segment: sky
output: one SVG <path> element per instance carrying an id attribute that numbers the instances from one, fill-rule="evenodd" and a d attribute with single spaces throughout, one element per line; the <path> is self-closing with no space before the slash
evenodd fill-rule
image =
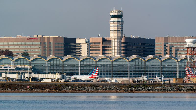
<path id="1" fill-rule="evenodd" d="M 0 0 L 0 36 L 14 36 L 18 35 L 31 36 L 39 34 L 40 35 L 52 35 L 64 36 L 72 38 L 84 38 L 97 37 L 99 33 L 103 37 L 109 37 L 109 23 L 110 17 L 109 13 L 115 6 L 115 9 L 123 9 L 124 28 L 123 32 L 128 38 L 132 35 L 147 38 L 151 38 L 168 36 L 196 36 L 196 0 Z"/>

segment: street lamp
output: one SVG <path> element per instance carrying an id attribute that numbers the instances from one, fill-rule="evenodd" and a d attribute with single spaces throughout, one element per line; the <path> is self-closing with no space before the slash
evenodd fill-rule
<path id="1" fill-rule="evenodd" d="M 132 67 L 132 80 L 133 78 L 133 65 Z"/>

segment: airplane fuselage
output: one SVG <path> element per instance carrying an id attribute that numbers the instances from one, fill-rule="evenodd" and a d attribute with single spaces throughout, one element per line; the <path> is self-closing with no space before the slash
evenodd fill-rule
<path id="1" fill-rule="evenodd" d="M 90 75 L 73 75 L 71 78 L 71 80 L 77 80 L 75 79 L 82 80 L 91 80 L 93 78 L 89 78 L 92 76 Z"/>
<path id="2" fill-rule="evenodd" d="M 98 78 L 98 68 L 94 68 L 96 69 L 92 69 L 94 70 L 92 71 L 87 75 L 73 75 L 71 78 L 72 82 L 74 80 L 84 80 L 82 81 L 90 80 L 94 80 L 92 79 Z"/>

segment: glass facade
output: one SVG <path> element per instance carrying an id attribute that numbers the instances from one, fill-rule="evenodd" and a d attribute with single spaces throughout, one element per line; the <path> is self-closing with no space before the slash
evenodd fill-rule
<path id="1" fill-rule="evenodd" d="M 66 75 L 70 76 L 74 75 L 78 75 L 79 73 L 79 63 L 78 59 L 74 58 L 69 58 L 67 59 L 62 62 L 63 64 L 61 65 L 63 65 L 62 69 L 63 71 L 61 72 L 66 73 Z"/>
<path id="2" fill-rule="evenodd" d="M 145 61 L 141 58 L 132 58 L 134 59 L 130 59 L 129 63 L 130 77 L 142 77 L 140 76 L 145 75 Z"/>
<path id="3" fill-rule="evenodd" d="M 178 62 L 179 66 L 179 77 L 181 78 L 185 77 L 185 68 L 187 63 L 187 59 L 185 57 L 184 59 L 180 59 Z"/>
<path id="4" fill-rule="evenodd" d="M 40 74 L 38 73 L 42 74 L 46 74 L 46 72 L 49 73 L 45 70 L 47 70 L 46 64 L 47 64 L 46 60 L 42 58 L 36 58 L 30 61 L 30 66 L 32 66 L 32 72 L 36 73 L 34 74 Z M 48 66 L 50 66 L 49 64 Z"/>
<path id="5" fill-rule="evenodd" d="M 162 61 L 162 75 L 167 77 L 168 78 L 172 78 L 177 77 L 177 61 L 175 59 L 171 58 L 168 58 Z"/>
<path id="6" fill-rule="evenodd" d="M 100 58 L 95 62 L 97 62 L 97 66 L 99 69 L 99 77 L 102 78 L 111 78 L 112 77 L 111 74 L 112 70 L 111 72 L 112 68 L 111 70 L 112 64 L 112 63 L 110 59 L 108 58 Z"/>
<path id="7" fill-rule="evenodd" d="M 0 66 L 10 65 L 19 66 L 30 66 L 31 71 L 35 74 L 56 74 L 54 73 L 66 74 L 67 76 L 78 75 L 87 75 L 93 69 L 97 67 L 99 68 L 99 77 L 102 78 L 115 78 L 140 77 L 144 75 L 148 76 L 148 78 L 153 78 L 157 76 L 159 77 L 162 75 L 166 78 L 177 78 L 177 77 L 181 78 L 185 77 L 185 70 L 187 59 L 185 58 L 179 58 L 179 59 L 171 57 L 164 58 L 154 57 L 150 57 L 142 58 L 138 56 L 134 57 L 107 57 L 103 56 L 99 57 L 72 57 L 74 56 L 67 57 L 67 56 L 62 58 L 56 57 L 49 58 L 35 57 L 28 58 L 22 57 L 15 58 L 15 56 L 13 59 L 8 57 L 0 56 Z"/>
<path id="8" fill-rule="evenodd" d="M 86 57 L 88 58 L 83 58 L 80 62 L 80 75 L 86 75 L 90 73 L 91 70 L 92 72 L 92 69 L 96 67 L 96 63 L 94 59 L 92 58 L 90 58 Z"/>
<path id="9" fill-rule="evenodd" d="M 23 57 L 19 58 L 18 58 L 14 60 L 14 65 L 21 65 L 19 66 L 25 65 L 29 65 L 30 63 L 28 59 Z"/>
<path id="10" fill-rule="evenodd" d="M 62 63 L 61 59 L 57 58 L 52 58 L 48 60 L 47 63 L 47 68 L 46 72 L 49 73 L 47 72 L 52 73 L 54 73 L 52 74 L 57 73 L 63 73 L 63 61 Z"/>
<path id="11" fill-rule="evenodd" d="M 7 57 L 3 58 L 0 58 L 0 65 L 11 65 L 11 59 Z"/>
<path id="12" fill-rule="evenodd" d="M 111 62 L 113 62 L 113 77 L 128 77 L 128 65 L 129 67 L 128 63 L 129 63 L 127 59 L 123 58 L 118 58 L 116 59 L 115 59 Z"/>
<path id="13" fill-rule="evenodd" d="M 156 76 L 160 77 L 161 75 L 161 60 L 157 58 L 150 58 L 152 59 L 148 59 L 146 62 L 146 74 L 148 77 L 149 78 L 155 78 Z"/>

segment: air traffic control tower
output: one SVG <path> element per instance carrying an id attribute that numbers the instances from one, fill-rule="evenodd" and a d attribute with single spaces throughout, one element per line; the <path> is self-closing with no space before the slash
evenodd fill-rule
<path id="1" fill-rule="evenodd" d="M 121 40 L 123 36 L 123 22 L 124 24 L 123 17 L 123 11 L 121 10 L 115 10 L 115 9 L 111 11 L 110 14 L 111 17 L 110 22 L 110 36 L 111 40 L 112 52 L 112 56 L 121 55 Z"/>

